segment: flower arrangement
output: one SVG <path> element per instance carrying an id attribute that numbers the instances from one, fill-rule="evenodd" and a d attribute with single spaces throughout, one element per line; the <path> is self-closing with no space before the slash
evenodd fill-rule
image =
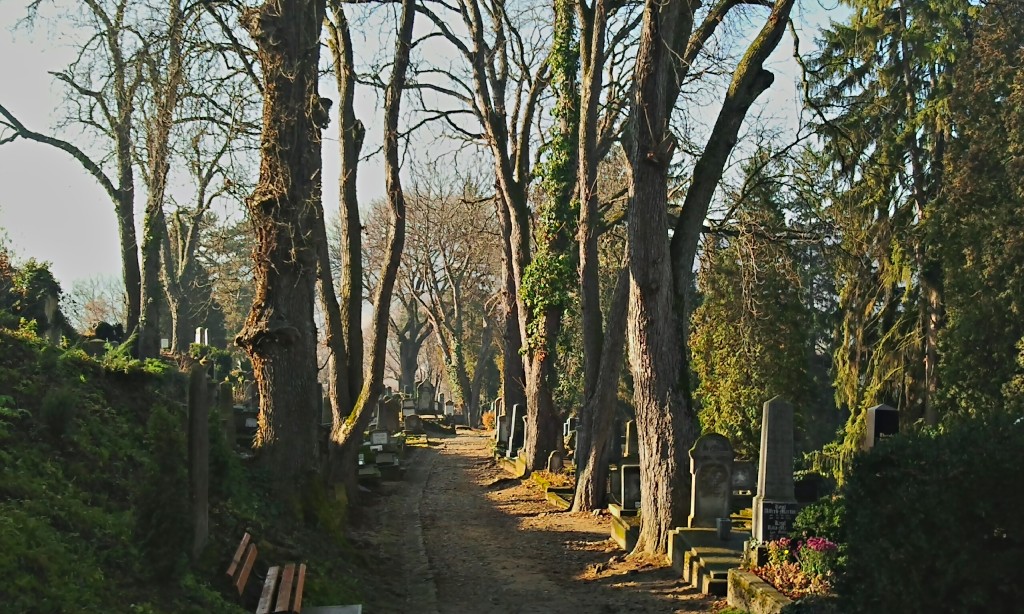
<path id="1" fill-rule="evenodd" d="M 765 565 L 750 570 L 791 599 L 798 599 L 810 595 L 826 595 L 832 592 L 832 583 L 839 554 L 839 547 L 828 539 L 821 537 L 810 537 L 802 541 L 783 538 L 766 543 L 767 561 Z"/>

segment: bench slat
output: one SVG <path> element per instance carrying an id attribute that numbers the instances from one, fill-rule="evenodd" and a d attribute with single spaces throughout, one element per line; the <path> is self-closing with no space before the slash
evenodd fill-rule
<path id="1" fill-rule="evenodd" d="M 257 555 L 257 546 L 252 542 L 249 546 L 248 552 L 245 556 L 244 562 L 236 580 L 235 585 L 238 595 L 242 597 Z"/>
<path id="2" fill-rule="evenodd" d="M 306 564 L 300 564 L 297 573 L 297 578 L 295 584 L 295 596 L 293 609 L 295 613 L 300 613 L 302 609 L 302 600 L 304 585 L 304 580 L 306 572 Z"/>
<path id="3" fill-rule="evenodd" d="M 230 565 L 227 571 L 227 575 L 234 581 L 236 570 L 241 563 L 247 547 L 251 539 L 250 533 L 245 532 L 237 549 L 233 557 Z"/>
<path id="4" fill-rule="evenodd" d="M 271 602 L 272 604 L 275 589 L 280 571 L 280 567 L 275 566 L 270 568 L 267 573 L 266 580 L 263 589 L 262 594 L 257 607 L 256 614 L 270 614 Z"/>
<path id="5" fill-rule="evenodd" d="M 287 564 L 284 568 L 283 575 L 278 588 L 276 604 L 273 611 L 275 614 L 292 612 L 291 605 L 292 586 L 295 572 L 295 564 Z"/>

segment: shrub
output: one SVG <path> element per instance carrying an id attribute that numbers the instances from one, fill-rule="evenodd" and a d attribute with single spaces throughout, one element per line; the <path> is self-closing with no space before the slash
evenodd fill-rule
<path id="1" fill-rule="evenodd" d="M 800 511 L 794 522 L 794 533 L 806 536 L 815 536 L 822 537 L 836 543 L 844 543 L 845 541 L 842 531 L 843 522 L 845 513 L 845 499 L 839 495 L 829 495 L 807 506 Z"/>
<path id="2" fill-rule="evenodd" d="M 801 571 L 813 577 L 827 577 L 835 572 L 839 553 L 838 545 L 823 537 L 810 537 L 799 546 L 798 555 Z"/>
<path id="3" fill-rule="evenodd" d="M 482 422 L 484 429 L 489 430 L 494 429 L 495 425 L 495 416 L 494 412 L 485 412 L 481 417 Z"/>
<path id="4" fill-rule="evenodd" d="M 846 501 L 844 531 L 847 542 L 847 563 L 837 588 L 844 603 L 843 612 L 947 612 L 1014 611 L 1024 599 L 1024 584 L 1011 579 L 1024 556 L 1024 539 L 1019 514 L 1024 507 L 1024 472 L 1020 472 L 1020 459 L 1024 457 L 1024 418 L 1006 413 L 982 418 L 957 418 L 939 430 L 929 430 L 884 440 L 870 453 L 855 457 L 844 492 Z"/>

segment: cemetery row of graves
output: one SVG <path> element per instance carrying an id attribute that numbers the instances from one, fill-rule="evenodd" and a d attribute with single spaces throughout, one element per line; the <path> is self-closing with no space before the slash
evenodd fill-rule
<path id="1" fill-rule="evenodd" d="M 977 418 L 934 432 L 900 434 L 900 412 L 884 404 L 868 409 L 860 449 L 852 461 L 853 471 L 843 484 L 814 471 L 796 470 L 794 408 L 778 396 L 764 403 L 758 458 L 738 458 L 728 438 L 714 432 L 701 435 L 690 451 L 689 513 L 686 525 L 672 530 L 667 558 L 684 582 L 700 592 L 726 597 L 731 608 L 757 613 L 800 612 L 947 612 L 1010 611 L 1021 606 L 1023 572 L 1011 559 L 1024 553 L 1018 531 L 1007 525 L 1022 497 L 1002 491 L 986 492 L 987 474 L 981 468 L 1011 470 L 1015 486 L 1024 486 L 1013 454 L 1022 452 L 1024 420 L 1001 417 L 994 424 Z M 618 420 L 608 443 L 607 509 L 611 522 L 611 538 L 627 553 L 635 546 L 642 514 L 639 445 L 634 420 Z M 521 405 L 504 408 L 499 399 L 494 406 L 496 460 L 515 475 L 524 475 L 524 466 L 516 461 L 523 444 L 525 417 Z M 573 475 L 577 420 L 570 416 L 563 426 L 564 451 L 551 452 L 547 471 Z M 960 459 L 960 446 L 988 439 L 1001 448 L 986 461 L 977 462 L 984 450 L 953 467 L 944 463 Z M 547 500 L 563 510 L 571 508 L 573 488 L 547 486 Z M 945 506 L 940 511 L 927 507 L 933 503 Z"/>

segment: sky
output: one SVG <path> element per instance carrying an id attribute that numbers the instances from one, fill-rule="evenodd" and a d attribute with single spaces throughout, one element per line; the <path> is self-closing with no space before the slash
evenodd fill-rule
<path id="1" fill-rule="evenodd" d="M 67 292 L 76 281 L 100 277 L 120 278 L 117 226 L 112 203 L 97 182 L 67 154 L 52 147 L 20 139 L 0 147 L 0 224 L 17 256 L 49 261 L 56 278 Z M 40 24 L 33 29 L 15 28 L 28 0 L 0 0 L 0 102 L 31 129 L 52 134 L 64 95 L 48 72 L 63 69 L 72 57 L 69 47 L 74 33 L 57 31 Z M 769 63 L 777 75 L 769 104 L 772 113 L 791 114 L 799 104 L 792 57 L 792 41 L 787 37 Z M 815 26 L 838 14 L 836 1 L 798 0 L 797 23 L 804 22 L 802 50 L 810 48 Z M 339 167 L 333 125 L 324 132 L 324 205 L 329 213 L 337 209 L 336 189 Z M 382 167 L 379 156 L 360 164 L 358 188 L 360 200 L 364 205 L 384 193 Z M 377 96 L 363 92 L 357 99 L 356 113 L 368 127 L 368 150 L 379 142 L 380 122 Z M 57 10 L 75 10 L 76 0 L 54 0 Z M 431 151 L 437 144 L 421 143 L 424 151 Z"/>

